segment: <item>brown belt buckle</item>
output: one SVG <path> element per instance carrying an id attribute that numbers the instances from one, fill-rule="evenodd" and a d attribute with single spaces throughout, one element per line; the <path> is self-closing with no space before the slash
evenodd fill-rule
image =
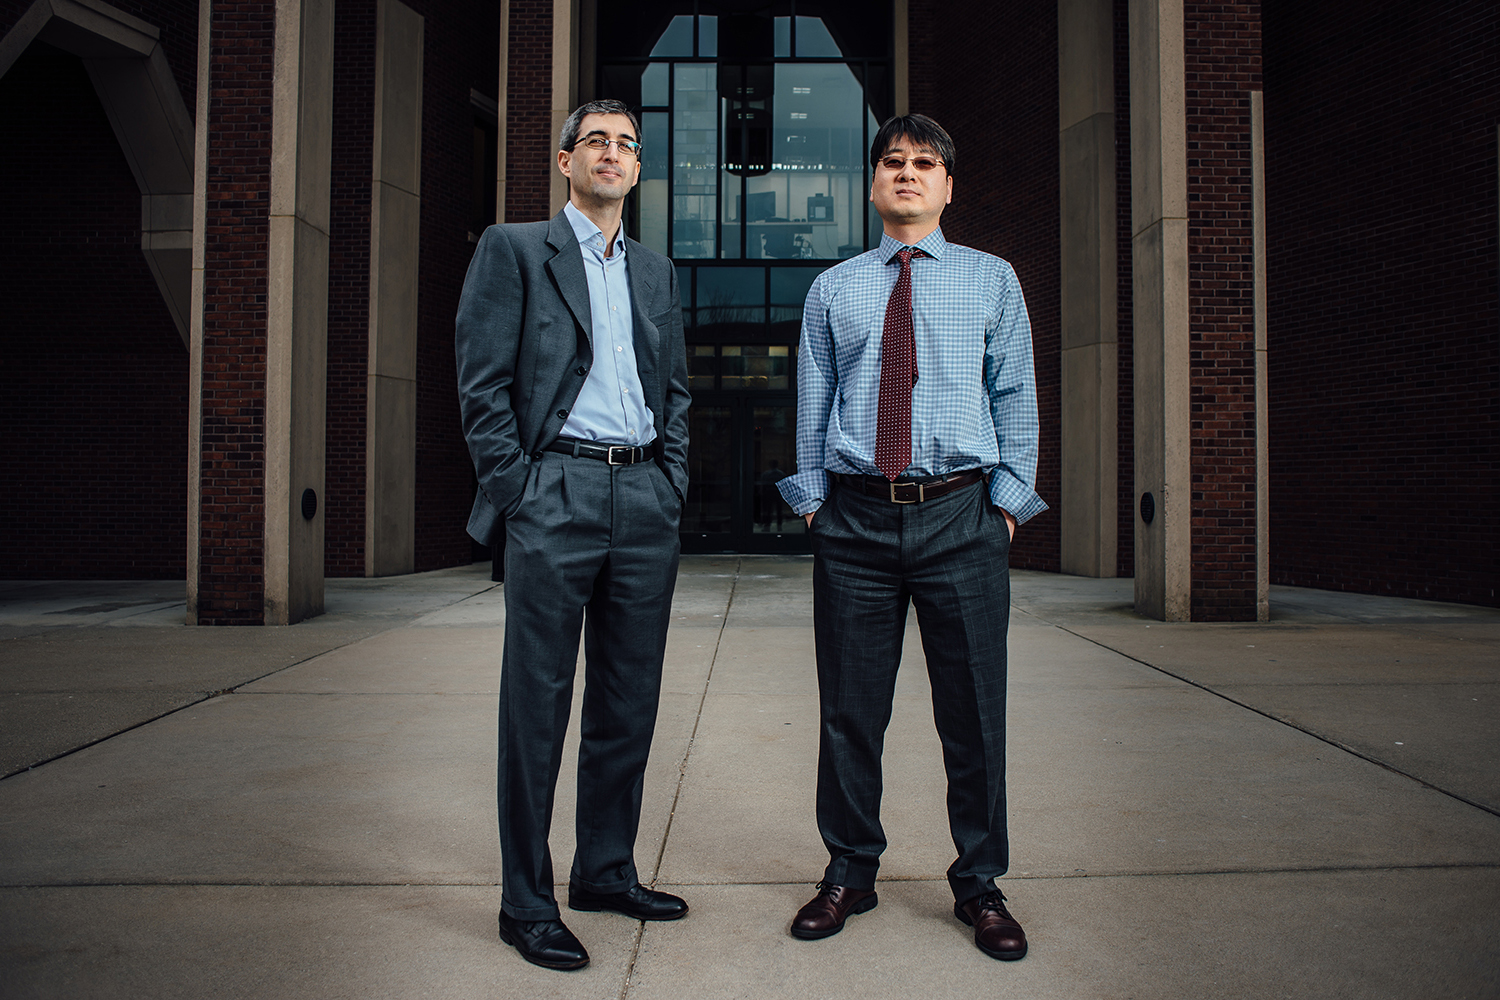
<path id="1" fill-rule="evenodd" d="M 892 481 L 889 485 L 890 494 L 889 498 L 891 502 L 899 504 L 911 504 L 920 502 L 925 499 L 925 484 L 911 482 L 898 484 Z M 913 500 L 901 500 L 896 497 L 896 485 L 909 486 L 916 486 L 918 490 L 918 497 Z"/>

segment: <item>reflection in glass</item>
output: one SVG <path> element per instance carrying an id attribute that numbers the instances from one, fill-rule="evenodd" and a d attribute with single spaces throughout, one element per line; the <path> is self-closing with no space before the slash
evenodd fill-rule
<path id="1" fill-rule="evenodd" d="M 698 55 L 705 57 L 713 57 L 718 55 L 717 41 L 718 27 L 718 17 L 713 15 L 699 15 L 699 32 Z"/>
<path id="2" fill-rule="evenodd" d="M 702 258 L 715 256 L 715 204 L 717 189 L 718 109 L 715 68 L 711 65 L 678 64 L 675 69 L 673 104 L 673 209 L 672 256 L 676 258 Z"/>
<path id="3" fill-rule="evenodd" d="M 790 341 L 795 340 L 799 336 L 806 296 L 814 279 L 821 270 L 807 267 L 772 269 L 770 273 L 770 320 L 773 337 Z"/>
<path id="4" fill-rule="evenodd" d="M 690 345 L 688 352 L 689 390 L 711 390 L 715 389 L 716 362 L 714 345 Z"/>
<path id="5" fill-rule="evenodd" d="M 748 486 L 752 492 L 753 530 L 757 533 L 801 533 L 805 531 L 805 521 L 785 503 L 776 484 L 795 470 L 795 405 L 755 406 L 753 410 L 754 435 L 752 476 Z"/>
<path id="6" fill-rule="evenodd" d="M 787 345 L 724 345 L 720 348 L 721 388 L 728 390 L 787 390 L 791 388 L 790 371 L 791 352 Z"/>
<path id="7" fill-rule="evenodd" d="M 647 107 L 668 105 L 669 74 L 667 63 L 658 62 L 649 64 L 641 75 L 641 105 Z M 665 145 L 665 132 L 662 136 L 663 145 Z"/>
<path id="8" fill-rule="evenodd" d="M 856 76 L 846 64 L 777 64 L 774 69 L 774 102 L 770 102 L 770 171 L 736 171 L 743 176 L 722 175 L 724 229 L 720 256 L 770 260 L 841 260 L 863 251 L 865 189 L 863 92 Z M 724 100 L 725 114 L 740 114 L 739 105 Z M 743 255 L 738 245 L 743 238 Z"/>
<path id="9" fill-rule="evenodd" d="M 668 114 L 660 112 L 646 112 L 641 115 L 642 138 L 641 163 L 641 176 L 636 193 L 639 213 L 638 240 L 651 249 L 664 254 L 668 254 Z"/>
<path id="10" fill-rule="evenodd" d="M 681 531 L 696 533 L 726 533 L 730 530 L 731 500 L 731 412 L 729 407 L 696 405 L 689 410 L 689 485 L 681 522 Z"/>
<path id="11" fill-rule="evenodd" d="M 758 267 L 706 267 L 698 269 L 697 310 L 698 335 L 722 338 L 751 335 L 763 328 L 765 321 L 765 271 Z"/>
<path id="12" fill-rule="evenodd" d="M 800 16 L 796 20 L 796 56 L 801 58 L 816 57 L 826 57 L 841 58 L 843 54 L 821 18 Z"/>
<path id="13" fill-rule="evenodd" d="M 693 53 L 693 15 L 675 15 L 649 54 L 654 57 L 665 56 L 684 56 L 691 57 Z"/>

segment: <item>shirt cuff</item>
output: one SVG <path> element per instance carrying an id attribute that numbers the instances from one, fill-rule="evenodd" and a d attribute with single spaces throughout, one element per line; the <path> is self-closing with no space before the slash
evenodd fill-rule
<path id="1" fill-rule="evenodd" d="M 798 472 L 781 480 L 777 484 L 783 498 L 796 514 L 803 515 L 815 511 L 820 507 L 827 495 L 827 474 L 824 469 L 818 468 Z"/>
<path id="2" fill-rule="evenodd" d="M 989 494 L 993 504 L 1010 513 L 1019 525 L 1048 509 L 1048 506 L 1034 490 L 1002 467 L 995 467 L 990 474 Z"/>

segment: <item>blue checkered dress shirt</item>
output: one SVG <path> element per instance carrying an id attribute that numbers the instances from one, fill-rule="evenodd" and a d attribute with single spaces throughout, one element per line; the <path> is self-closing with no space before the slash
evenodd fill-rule
<path id="1" fill-rule="evenodd" d="M 990 472 L 990 501 L 1023 522 L 1048 508 L 1034 489 L 1038 457 L 1038 416 L 1030 327 L 1019 281 L 1007 261 L 974 249 L 946 242 L 939 228 L 915 245 L 929 256 L 912 260 L 912 297 L 918 376 L 912 399 L 912 459 L 902 478 L 947 475 L 978 467 Z M 885 308 L 900 269 L 894 255 L 905 245 L 886 235 L 878 248 L 836 265 L 817 277 L 806 299 L 798 361 L 797 472 L 778 483 L 784 499 L 799 515 L 816 510 L 827 496 L 827 473 L 879 475 L 874 458 Z"/>

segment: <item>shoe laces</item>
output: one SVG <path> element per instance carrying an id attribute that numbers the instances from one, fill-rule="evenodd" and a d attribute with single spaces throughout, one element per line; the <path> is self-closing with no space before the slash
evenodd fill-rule
<path id="1" fill-rule="evenodd" d="M 981 896 L 978 902 L 977 911 L 982 912 L 986 910 L 990 910 L 1009 915 L 1004 904 L 1007 898 L 997 889 L 992 889 Z"/>
<path id="2" fill-rule="evenodd" d="M 843 886 L 825 881 L 821 881 L 816 885 L 817 895 L 831 897 L 837 894 L 843 887 Z"/>

